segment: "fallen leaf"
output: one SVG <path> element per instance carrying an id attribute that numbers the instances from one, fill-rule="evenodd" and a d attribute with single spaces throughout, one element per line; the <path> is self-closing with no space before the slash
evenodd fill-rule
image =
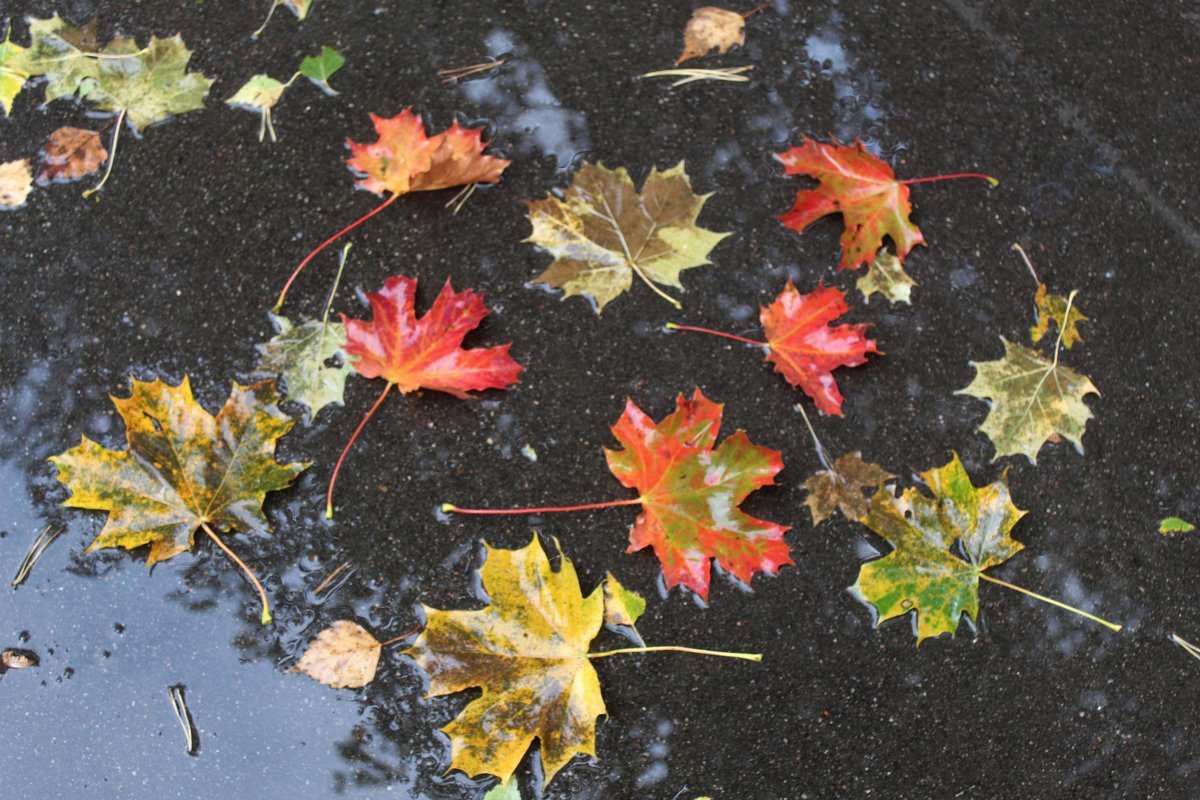
<path id="1" fill-rule="evenodd" d="M 278 396 L 272 381 L 243 386 L 234 384 L 229 399 L 215 417 L 195 402 L 186 376 L 177 388 L 158 380 L 149 383 L 133 379 L 130 398 L 111 398 L 125 425 L 128 450 L 112 451 L 84 437 L 81 445 L 49 459 L 58 469 L 58 479 L 72 491 L 64 506 L 110 512 L 106 524 L 85 552 L 107 547 L 135 548 L 149 544 L 149 566 L 192 548 L 195 530 L 206 525 L 219 530 L 258 531 L 270 530 L 262 506 L 266 493 L 286 488 L 307 463 L 280 464 L 274 457 L 276 442 L 295 422 L 277 409 Z"/>
<path id="2" fill-rule="evenodd" d="M 678 307 L 679 303 L 654 284 L 682 289 L 680 272 L 709 263 L 709 251 L 728 235 L 700 228 L 695 224 L 708 195 L 694 195 L 682 162 L 663 173 L 653 169 L 638 193 L 626 169 L 608 170 L 601 165 L 583 164 L 561 197 L 552 195 L 540 201 L 526 201 L 533 233 L 526 240 L 549 251 L 557 259 L 532 282 L 564 290 L 564 298 L 579 295 L 590 297 L 598 314 L 611 301 L 630 288 L 635 274 L 655 292 Z"/>
<path id="3" fill-rule="evenodd" d="M 864 524 L 891 544 L 894 549 L 883 557 L 864 563 L 851 591 L 877 609 L 877 623 L 915 612 L 917 642 L 944 633 L 954 634 L 964 612 L 974 624 L 978 610 L 978 585 L 981 573 L 1013 557 L 1024 545 L 1010 537 L 1009 532 L 1025 513 L 1011 503 L 1006 477 L 985 487 L 976 489 L 956 453 L 948 465 L 920 473 L 932 496 L 910 487 L 897 497 L 890 486 L 879 490 L 873 497 Z M 957 541 L 961 547 L 962 558 L 953 549 Z"/>
<path id="4" fill-rule="evenodd" d="M 605 621 L 608 625 L 634 627 L 637 621 L 644 612 L 646 607 L 646 601 L 641 595 L 624 587 L 612 573 L 608 572 L 604 583 Z"/>
<path id="5" fill-rule="evenodd" d="M 164 39 L 153 37 L 145 48 L 139 48 L 134 40 L 129 38 L 116 38 L 100 51 L 101 59 L 88 59 L 96 62 L 95 72 L 80 90 L 81 96 L 103 110 L 124 114 L 133 128 L 138 131 L 175 115 L 202 108 L 213 80 L 197 72 L 186 72 L 191 55 L 179 35 Z"/>
<path id="6" fill-rule="evenodd" d="M 1159 527 L 1160 534 L 1167 534 L 1179 532 L 1187 533 L 1195 530 L 1195 525 L 1179 517 L 1169 517 L 1162 520 Z"/>
<path id="7" fill-rule="evenodd" d="M 276 5 L 282 4 L 294 13 L 298 20 L 303 21 L 309 13 L 314 0 L 276 0 Z"/>
<path id="8" fill-rule="evenodd" d="M 21 159 L 0 164 L 0 209 L 15 209 L 21 207 L 25 202 L 32 188 L 33 180 L 32 168 L 29 159 Z"/>
<path id="9" fill-rule="evenodd" d="M 715 48 L 721 54 L 728 52 L 732 46 L 745 46 L 745 18 L 739 13 L 715 7 L 707 6 L 695 9 L 685 28 L 683 52 L 676 62 L 676 66 L 689 59 L 705 55 Z"/>
<path id="10" fill-rule="evenodd" d="M 917 284 L 904 269 L 899 258 L 885 249 L 881 249 L 869 266 L 867 273 L 857 279 L 856 287 L 862 294 L 867 303 L 873 294 L 878 293 L 893 303 L 903 302 L 911 305 L 911 288 Z"/>
<path id="11" fill-rule="evenodd" d="M 837 509 L 849 520 L 860 521 L 866 517 L 870 504 L 863 489 L 878 489 L 883 483 L 896 477 L 879 466 L 862 460 L 860 451 L 842 455 L 829 469 L 818 471 L 806 480 L 804 487 L 808 493 L 805 501 L 811 512 L 814 526 L 819 524 Z"/>
<path id="12" fill-rule="evenodd" d="M 95 131 L 71 127 L 61 127 L 52 133 L 50 139 L 42 151 L 42 167 L 37 177 L 38 184 L 73 181 L 96 172 L 108 157 L 108 153 L 101 143 L 100 134 Z"/>
<path id="13" fill-rule="evenodd" d="M 377 195 L 388 192 L 395 196 L 417 191 L 431 191 L 474 183 L 495 183 L 511 161 L 482 154 L 487 145 L 481 140 L 482 129 L 462 129 L 456 120 L 448 130 L 427 138 L 421 117 L 406 109 L 394 117 L 386 118 L 370 115 L 379 138 L 375 143 L 360 144 L 347 140 L 352 156 L 346 162 L 350 168 L 363 176 L 355 185 Z"/>
<path id="14" fill-rule="evenodd" d="M 472 776 L 487 773 L 507 782 L 536 737 L 539 741 L 546 784 L 576 755 L 595 756 L 595 721 L 606 712 L 597 674 L 588 657 L 588 650 L 604 619 L 603 593 L 599 587 L 584 599 L 573 563 L 563 555 L 558 572 L 554 572 L 536 535 L 530 545 L 518 550 L 487 549 L 487 557 L 479 573 L 490 604 L 480 610 L 445 611 L 422 606 L 427 620 L 425 629 L 407 652 L 430 677 L 428 697 L 442 696 L 478 687 L 483 693 L 441 730 L 451 739 L 451 767 Z"/>
<path id="15" fill-rule="evenodd" d="M 806 175 L 819 181 L 817 188 L 800 191 L 792 208 L 778 219 L 787 227 L 800 233 L 815 221 L 829 214 L 841 213 L 846 227 L 841 239 L 843 253 L 838 269 L 853 269 L 872 260 L 883 244 L 883 236 L 890 236 L 895 245 L 897 257 L 902 261 L 914 246 L 926 242 L 920 231 L 909 219 L 911 209 L 908 187 L 896 179 L 891 167 L 867 151 L 859 140 L 849 147 L 840 143 L 824 144 L 805 137 L 803 144 L 776 156 L 784 165 L 786 175 Z"/>
<path id="16" fill-rule="evenodd" d="M 270 133 L 272 141 L 277 141 L 270 112 L 280 99 L 287 85 L 265 74 L 256 74 L 249 79 L 233 96 L 227 99 L 226 103 L 237 108 L 260 113 L 261 119 L 259 137 L 260 142 L 264 140 L 266 133 Z"/>
<path id="17" fill-rule="evenodd" d="M 315 56 L 306 57 L 300 64 L 299 72 L 332 96 L 339 93 L 328 84 L 328 79 L 345 65 L 345 59 L 340 52 L 327 46 L 322 46 L 320 53 Z"/>
<path id="18" fill-rule="evenodd" d="M 78 28 L 70 25 L 56 13 L 49 19 L 28 18 L 31 47 L 23 55 L 24 70 L 31 76 L 45 76 L 47 80 L 43 102 L 48 103 L 62 97 L 70 97 L 78 93 L 85 81 L 96 79 L 99 61 L 93 57 L 99 50 L 96 35 L 95 19 Z"/>
<path id="19" fill-rule="evenodd" d="M 1083 340 L 1077 329 L 1077 324 L 1088 320 L 1074 303 L 1068 303 L 1068 299 L 1060 295 L 1050 295 L 1045 284 L 1039 282 L 1035 297 L 1037 316 L 1036 324 L 1032 327 L 1030 333 L 1032 342 L 1036 344 L 1047 334 L 1051 321 L 1058 327 L 1062 334 L 1061 338 L 1062 344 L 1070 350 L 1074 343 Z"/>
<path id="20" fill-rule="evenodd" d="M 425 389 L 446 392 L 465 399 L 470 391 L 505 388 L 517 381 L 517 377 L 524 368 L 508 355 L 510 344 L 495 347 L 465 349 L 460 346 L 467 333 L 476 328 L 489 312 L 481 295 L 471 290 L 455 293 L 448 279 L 427 313 L 418 319 L 415 314 L 416 278 L 394 276 L 387 279 L 380 293 L 366 295 L 373 314 L 372 321 L 351 320 L 342 314 L 347 340 L 344 350 L 350 358 L 353 369 L 367 379 L 382 377 L 405 393 Z"/>
<path id="21" fill-rule="evenodd" d="M 31 75 L 27 70 L 27 55 L 28 49 L 11 42 L 9 38 L 11 31 L 11 26 L 6 33 L 6 38 L 0 45 L 0 104 L 7 115 L 11 114 L 13 102 Z"/>
<path id="22" fill-rule="evenodd" d="M 343 405 L 346 378 L 353 369 L 342 352 L 347 340 L 343 323 L 317 320 L 305 320 L 296 326 L 285 317 L 271 314 L 271 318 L 277 333 L 271 340 L 258 346 L 261 357 L 255 372 L 262 375 L 281 376 L 287 399 L 301 403 L 307 407 L 311 421 L 326 406 L 332 404 Z M 328 367 L 327 361 L 340 357 L 340 364 Z"/>
<path id="23" fill-rule="evenodd" d="M 39 660 L 36 654 L 29 650 L 15 649 L 8 649 L 0 653 L 0 672 L 10 669 L 20 669 L 34 667 L 38 666 Z"/>
<path id="24" fill-rule="evenodd" d="M 1006 352 L 1001 360 L 971 363 L 978 373 L 971 384 L 956 392 L 989 401 L 990 410 L 979 430 L 988 435 L 996 449 L 994 460 L 1007 455 L 1022 454 L 1035 464 L 1037 454 L 1044 443 L 1062 437 L 1073 443 L 1078 452 L 1083 453 L 1082 437 L 1087 422 L 1093 415 L 1082 399 L 1087 395 L 1100 393 L 1088 378 L 1058 363 L 1057 357 L 1052 361 L 1046 360 L 1039 352 L 1002 339 Z"/>
<path id="25" fill-rule="evenodd" d="M 517 781 L 514 775 L 507 780 L 499 783 L 498 783 L 485 794 L 483 800 L 522 800 Z"/>
<path id="26" fill-rule="evenodd" d="M 338 620 L 318 634 L 317 638 L 311 643 L 300 660 L 288 671 L 301 673 L 334 688 L 360 688 L 374 679 L 382 647 L 381 643 L 369 632 L 353 621 Z"/>
<path id="27" fill-rule="evenodd" d="M 843 293 L 836 288 L 819 286 L 814 292 L 801 295 L 790 281 L 772 304 L 761 309 L 760 315 L 769 348 L 766 358 L 789 383 L 802 389 L 824 414 L 841 415 L 843 398 L 832 375 L 832 370 L 841 366 L 854 367 L 866 362 L 868 353 L 879 353 L 875 341 L 866 338 L 865 334 L 868 324 L 852 324 L 833 326 L 827 324 L 850 310 Z"/>
<path id="28" fill-rule="evenodd" d="M 782 565 L 794 564 L 782 536 L 789 528 L 748 516 L 738 507 L 753 490 L 773 484 L 773 477 L 784 467 L 779 452 L 752 444 L 740 429 L 714 450 L 724 406 L 711 402 L 697 388 L 691 400 L 678 395 L 676 411 L 657 424 L 630 401 L 612 431 L 625 450 L 605 450 L 609 468 L 623 485 L 639 490 L 642 511 L 630 532 L 629 553 L 651 546 L 662 566 L 666 589 L 682 584 L 706 601 L 710 582 L 710 561 L 715 558 L 720 566 L 748 586 L 756 572 L 775 574 Z"/>

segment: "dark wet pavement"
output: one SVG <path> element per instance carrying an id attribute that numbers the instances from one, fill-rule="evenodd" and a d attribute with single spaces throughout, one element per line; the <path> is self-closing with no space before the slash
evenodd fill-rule
<path id="1" fill-rule="evenodd" d="M 597 661 L 610 716 L 599 725 L 598 760 L 564 769 L 546 798 L 1090 797 L 1192 798 L 1200 789 L 1195 711 L 1200 705 L 1200 666 L 1165 637 L 1200 639 L 1195 603 L 1200 539 L 1155 533 L 1164 515 L 1200 516 L 1196 473 L 1196 270 L 1200 263 L 1197 12 L 1190 3 L 776 3 L 749 23 L 747 47 L 705 65 L 755 65 L 750 83 L 681 86 L 635 76 L 672 64 L 689 3 L 317 3 L 303 24 L 282 9 L 258 42 L 250 39 L 267 3 L 8 3 L 0 16 L 98 16 L 102 36 L 180 33 L 214 86 L 207 107 L 125 140 L 100 202 L 83 202 L 78 184 L 37 189 L 24 209 L 0 215 L 0 284 L 5 302 L 0 357 L 0 573 L 6 580 L 45 524 L 68 526 L 20 589 L 0 591 L 0 645 L 33 648 L 42 665 L 0 677 L 0 771 L 6 791 L 21 797 L 191 798 L 227 792 L 249 797 L 479 798 L 487 784 L 443 773 L 450 755 L 438 732 L 469 696 L 423 701 L 420 671 L 393 651 L 365 691 L 336 691 L 283 671 L 322 626 L 354 617 L 384 639 L 416 624 L 415 605 L 470 607 L 483 537 L 496 546 L 524 546 L 531 528 L 560 540 L 589 590 L 610 570 L 651 601 L 639 630 L 649 642 L 765 653 L 762 664 L 661 654 Z M 255 596 L 238 571 L 207 543 L 150 571 L 124 551 L 81 555 L 104 515 L 57 508 L 65 495 L 45 459 L 89 437 L 120 448 L 123 431 L 107 395 L 128 393 L 128 377 L 190 378 L 201 403 L 215 411 L 233 379 L 248 380 L 271 326 L 265 313 L 290 269 L 315 243 L 373 206 L 342 164 L 344 138 L 372 139 L 368 111 L 390 116 L 410 104 L 438 131 L 455 119 L 491 124 L 496 148 L 515 160 L 498 186 L 481 188 L 457 217 L 442 207 L 452 192 L 408 196 L 356 232 L 337 311 L 365 316 L 350 287 L 374 292 L 388 274 L 418 275 L 426 304 L 444 279 L 485 292 L 494 314 L 469 344 L 508 342 L 527 368 L 518 387 L 466 403 L 436 393 L 390 398 L 347 461 L 334 522 L 322 520 L 322 492 L 340 448 L 381 387 L 352 376 L 346 403 L 282 440 L 281 459 L 315 461 L 294 488 L 269 499 L 273 536 L 234 537 L 234 546 L 269 580 L 277 623 L 261 628 Z M 776 223 L 799 187 L 771 157 L 806 134 L 863 140 L 907 177 L 978 169 L 1001 178 L 999 189 L 966 182 L 913 187 L 914 217 L 929 242 L 905 263 L 918 282 L 911 307 L 851 299 L 850 321 L 869 322 L 885 356 L 836 375 L 848 399 L 845 417 L 815 420 L 829 450 L 856 450 L 901 475 L 943 464 L 956 449 L 979 484 L 1008 472 L 1015 503 L 1030 512 L 1013 533 L 1028 546 L 996 574 L 1127 625 L 1119 635 L 992 585 L 982 586 L 980 631 L 916 644 L 906 621 L 881 626 L 845 590 L 873 549 L 860 528 L 839 518 L 812 530 L 800 484 L 819 464 L 794 404 L 802 399 L 745 346 L 660 332 L 666 320 L 756 334 L 756 310 L 792 278 L 803 291 L 821 281 L 852 290 L 854 275 L 834 273 L 841 225 L 828 219 L 800 237 Z M 653 556 L 623 554 L 633 510 L 494 521 L 436 519 L 438 502 L 502 506 L 626 498 L 601 455 L 627 395 L 657 418 L 695 386 L 726 405 L 725 429 L 784 452 L 780 487 L 756 492 L 746 510 L 789 526 L 795 564 L 745 590 L 718 576 L 705 609 L 678 590 L 660 597 Z M 596 319 L 587 305 L 523 286 L 551 260 L 528 245 L 522 199 L 543 197 L 583 157 L 643 175 L 685 159 L 697 192 L 714 192 L 700 222 L 734 234 L 713 251 L 714 265 L 686 272 L 683 313 L 637 285 Z M 1079 289 L 1086 339 L 1063 359 L 1099 386 L 1082 456 L 1063 444 L 1045 446 L 1037 462 L 992 462 L 982 402 L 952 393 L 1032 324 L 1034 285 L 1009 246 L 1021 241 L 1052 291 Z M 257 71 L 283 78 L 324 43 L 347 55 L 332 98 L 305 84 L 291 88 L 273 114 L 278 144 L 258 144 L 256 117 L 221 103 Z M 0 162 L 32 155 L 58 126 L 84 124 L 85 110 L 66 101 L 37 109 L 40 90 L 23 93 L 0 129 Z M 336 270 L 332 252 L 303 274 L 287 310 L 316 316 Z M 167 688 L 182 683 L 199 733 L 199 756 L 188 758 Z M 444 86 L 436 72 L 507 53 L 512 61 L 493 76 Z M 337 590 L 317 598 L 314 588 L 342 561 L 354 568 Z"/>

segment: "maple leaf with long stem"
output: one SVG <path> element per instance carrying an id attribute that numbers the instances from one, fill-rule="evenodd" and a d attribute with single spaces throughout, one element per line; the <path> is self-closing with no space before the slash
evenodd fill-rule
<path id="1" fill-rule="evenodd" d="M 796 408 L 801 414 L 810 434 L 819 460 L 824 468 L 808 478 L 803 485 L 807 492 L 805 502 L 810 510 L 814 526 L 818 525 L 838 509 L 848 520 L 859 521 L 866 517 L 869 509 L 869 499 L 863 493 L 863 489 L 877 489 L 887 481 L 896 477 L 878 465 L 863 460 L 860 452 L 846 453 L 835 461 L 829 454 L 820 440 L 802 405 L 797 404 Z"/>
<path id="2" fill-rule="evenodd" d="M 860 140 L 849 146 L 840 143 L 824 144 L 805 137 L 803 143 L 775 156 L 785 166 L 785 175 L 804 175 L 817 179 L 818 187 L 798 192 L 794 206 L 778 219 L 787 227 L 800 233 L 819 218 L 836 213 L 842 214 L 845 226 L 841 241 L 843 253 L 838 269 L 854 269 L 864 263 L 869 263 L 882 245 L 884 236 L 890 236 L 896 247 L 896 255 L 902 262 L 914 246 L 925 243 L 923 235 L 910 219 L 909 185 L 920 183 L 967 178 L 987 180 L 993 187 L 999 183 L 996 179 L 980 173 L 959 173 L 898 181 L 889 165 L 866 150 Z"/>
<path id="3" fill-rule="evenodd" d="M 625 449 L 605 451 L 609 468 L 623 485 L 640 491 L 637 498 L 572 506 L 498 510 L 461 508 L 446 502 L 441 510 L 463 514 L 528 514 L 595 509 L 638 504 L 643 508 L 631 529 L 628 553 L 651 547 L 660 561 L 667 589 L 682 584 L 706 601 L 710 584 L 711 560 L 716 559 L 719 565 L 748 586 L 756 572 L 775 574 L 779 567 L 793 563 L 783 536 L 788 527 L 751 517 L 740 510 L 739 506 L 752 491 L 774 483 L 773 477 L 783 468 L 780 452 L 752 444 L 740 429 L 715 448 L 724 406 L 710 401 L 697 388 L 690 400 L 679 394 L 675 411 L 657 424 L 630 400 L 612 432 Z"/>
<path id="4" fill-rule="evenodd" d="M 379 397 L 358 425 L 339 457 L 328 487 L 326 517 L 333 516 L 333 491 L 342 464 L 358 435 L 394 387 L 405 393 L 426 389 L 445 392 L 462 399 L 468 398 L 471 391 L 506 388 L 516 382 L 523 367 L 509 355 L 510 344 L 487 348 L 464 349 L 461 345 L 466 335 L 478 326 L 489 312 L 481 295 L 471 290 L 455 293 L 448 278 L 429 311 L 419 318 L 415 315 L 416 278 L 394 276 L 387 279 L 381 292 L 366 294 L 374 317 L 371 321 L 353 320 L 342 315 L 346 336 L 344 350 L 357 374 L 369 379 L 385 378 L 386 384 Z"/>
<path id="5" fill-rule="evenodd" d="M 130 398 L 111 398 L 125 425 L 128 449 L 114 452 L 84 437 L 81 445 L 49 459 L 58 469 L 58 479 L 72 491 L 64 506 L 109 511 L 105 526 L 86 551 L 109 547 L 136 548 L 149 544 L 149 566 L 192 548 L 197 529 L 203 530 L 245 573 L 261 596 L 263 624 L 271 620 L 267 595 L 257 577 L 220 538 L 216 530 L 261 531 L 270 530 L 262 509 L 266 493 L 286 488 L 308 463 L 279 464 L 274 456 L 277 439 L 287 433 L 295 422 L 278 409 L 279 398 L 272 380 L 241 387 L 235 383 L 229 398 L 215 417 L 196 403 L 186 376 L 178 387 L 133 379 Z"/>
<path id="6" fill-rule="evenodd" d="M 450 767 L 474 776 L 487 773 L 507 781 L 537 737 L 546 786 L 575 755 L 595 756 L 595 722 L 607 712 L 593 660 L 617 655 L 670 651 L 761 661 L 761 655 L 723 652 L 676 646 L 647 646 L 588 652 L 604 621 L 605 601 L 601 586 L 584 598 L 573 562 L 560 552 L 560 568 L 554 572 L 536 534 L 529 546 L 513 551 L 486 547 L 486 560 L 478 572 L 490 604 L 481 609 L 449 611 L 422 606 L 427 621 L 423 632 L 406 652 L 429 676 L 428 697 L 442 696 L 478 687 L 483 692 L 442 729 L 450 739 L 452 758 Z"/>
<path id="7" fill-rule="evenodd" d="M 844 293 L 835 288 L 820 286 L 811 293 L 801 294 L 790 281 L 772 304 L 760 308 L 760 318 L 767 338 L 764 342 L 706 328 L 668 323 L 666 329 L 706 333 L 767 349 L 766 359 L 791 385 L 801 388 L 824 414 L 841 415 L 843 398 L 832 375 L 832 370 L 841 366 L 854 367 L 866 363 L 868 353 L 879 353 L 875 342 L 864 335 L 869 324 L 848 324 L 833 326 L 828 324 L 849 310 Z"/>
<path id="8" fill-rule="evenodd" d="M 488 145 L 481 138 L 483 129 L 464 129 L 455 121 L 449 129 L 431 137 L 427 136 L 421 117 L 408 108 L 392 118 L 369 115 L 379 137 L 376 142 L 361 144 L 346 140 L 352 156 L 345 163 L 361 177 L 355 185 L 378 196 L 389 195 L 384 202 L 321 243 L 299 263 L 283 288 L 273 310 L 278 313 L 290 288 L 299 274 L 313 258 L 328 246 L 389 206 L 402 196 L 411 192 L 432 191 L 471 184 L 497 182 L 510 161 L 482 153 Z"/>
<path id="9" fill-rule="evenodd" d="M 897 497 L 892 486 L 884 487 L 874 495 L 864 525 L 890 543 L 894 549 L 881 558 L 864 562 L 851 592 L 876 608 L 877 624 L 914 611 L 917 642 L 944 633 L 954 634 L 964 613 L 974 624 L 978 611 L 978 586 L 981 579 L 1071 612 L 1118 632 L 1121 626 L 990 575 L 985 571 L 1010 559 L 1025 546 L 1011 537 L 1009 533 L 1026 512 L 1012 504 L 1006 476 L 988 486 L 975 487 L 956 453 L 948 465 L 920 473 L 930 495 L 910 487 Z"/>

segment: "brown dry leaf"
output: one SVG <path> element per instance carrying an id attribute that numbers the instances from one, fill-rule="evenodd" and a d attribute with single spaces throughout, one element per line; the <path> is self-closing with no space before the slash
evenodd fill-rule
<path id="1" fill-rule="evenodd" d="M 715 48 L 722 54 L 727 53 L 734 45 L 745 46 L 745 18 L 739 13 L 715 7 L 701 7 L 694 12 L 684 30 L 684 48 L 682 54 L 676 62 L 676 66 L 689 59 L 705 55 Z"/>
<path id="2" fill-rule="evenodd" d="M 23 205 L 32 187 L 33 175 L 29 159 L 21 159 L 0 164 L 0 209 L 15 209 Z"/>
<path id="3" fill-rule="evenodd" d="M 353 621 L 340 620 L 334 622 L 330 627 L 320 632 L 299 661 L 289 672 L 299 672 L 335 688 L 360 688 L 374 679 L 382 645 L 372 634 Z"/>
<path id="4" fill-rule="evenodd" d="M 862 460 L 860 452 L 846 453 L 835 462 L 832 469 L 819 471 L 811 476 L 803 485 L 809 494 L 805 500 L 811 511 L 814 526 L 819 524 L 836 510 L 840 510 L 847 519 L 859 521 L 866 517 L 870 507 L 869 499 L 862 493 L 865 488 L 877 489 L 886 481 L 896 477 L 879 466 Z"/>
<path id="5" fill-rule="evenodd" d="M 43 165 L 37 177 L 38 184 L 54 182 L 69 182 L 97 172 L 108 157 L 108 151 L 102 146 L 99 132 L 67 126 L 55 130 L 42 150 Z"/>

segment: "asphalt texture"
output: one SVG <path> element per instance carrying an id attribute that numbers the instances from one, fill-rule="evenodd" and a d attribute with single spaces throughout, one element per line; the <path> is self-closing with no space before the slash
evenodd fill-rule
<path id="1" fill-rule="evenodd" d="M 0 776 L 12 797 L 481 798 L 490 781 L 446 773 L 450 751 L 439 731 L 474 694 L 426 700 L 421 670 L 390 648 L 367 689 L 337 691 L 286 671 L 316 632 L 336 619 L 355 619 L 385 639 L 418 624 L 417 606 L 478 608 L 481 541 L 508 548 L 556 536 L 589 591 L 611 570 L 650 601 L 639 629 L 648 642 L 764 653 L 762 664 L 661 653 L 596 661 L 610 714 L 598 724 L 597 761 L 576 760 L 542 794 L 528 759 L 519 772 L 526 795 L 551 798 L 1191 798 L 1200 793 L 1200 665 L 1166 637 L 1200 638 L 1195 605 L 1200 538 L 1155 532 L 1164 515 L 1196 516 L 1196 270 L 1200 263 L 1197 14 L 1192 3 L 776 2 L 749 20 L 746 47 L 701 65 L 755 65 L 748 84 L 690 83 L 637 77 L 675 61 L 690 2 L 318 2 L 302 24 L 283 8 L 256 42 L 264 2 L 5 2 L 16 41 L 26 44 L 24 15 L 98 18 L 101 37 L 183 34 L 196 68 L 217 79 L 205 109 L 123 139 L 112 179 L 97 201 L 80 199 L 81 183 L 38 188 L 23 209 L 0 214 L 0 572 L 7 580 L 43 526 L 66 526 L 22 587 L 0 591 L 0 647 L 31 648 L 42 663 L 0 677 Z M 366 317 L 356 291 L 375 291 L 389 274 L 418 276 L 424 305 L 445 279 L 484 292 L 494 313 L 467 344 L 509 343 L 526 369 L 519 386 L 466 403 L 436 392 L 389 398 L 346 463 L 333 522 L 322 519 L 324 488 L 340 448 L 382 387 L 352 376 L 345 401 L 283 439 L 280 458 L 315 462 L 294 487 L 268 499 L 272 535 L 231 536 L 231 544 L 267 579 L 277 622 L 260 627 L 256 597 L 238 570 L 208 543 L 147 571 L 142 553 L 84 552 L 104 514 L 60 508 L 66 494 L 47 459 L 88 437 L 121 448 L 124 433 L 108 395 L 127 395 L 129 378 L 190 379 L 201 403 L 215 411 L 233 380 L 248 380 L 271 327 L 266 313 L 289 271 L 314 244 L 375 205 L 344 166 L 344 139 L 373 140 L 368 111 L 390 116 L 411 105 L 437 131 L 454 121 L 487 124 L 496 149 L 514 160 L 499 185 L 480 188 L 457 216 L 443 207 L 453 191 L 408 196 L 358 230 L 335 310 Z M 773 156 L 806 135 L 862 140 L 906 177 L 981 170 L 1001 180 L 913 186 L 914 217 L 929 242 L 906 262 L 917 283 L 911 307 L 850 294 L 849 321 L 869 323 L 884 355 L 838 375 L 847 413 L 814 421 L 830 451 L 858 450 L 902 477 L 945 463 L 956 450 L 979 485 L 1008 474 L 1026 548 L 994 574 L 1125 624 L 1120 634 L 991 584 L 982 586 L 979 628 L 916 645 L 908 620 L 882 624 L 845 589 L 883 543 L 840 517 L 812 528 L 800 484 L 820 465 L 794 404 L 807 401 L 745 345 L 661 331 L 668 320 L 756 335 L 758 310 L 791 278 L 805 292 L 821 282 L 852 291 L 854 274 L 835 272 L 841 224 L 829 218 L 799 236 L 776 222 L 805 181 L 784 177 Z M 663 594 L 652 554 L 625 554 L 633 508 L 539 518 L 439 520 L 439 502 L 509 507 L 626 498 L 601 453 L 628 396 L 657 419 L 695 387 L 725 405 L 725 427 L 784 453 L 779 486 L 755 492 L 745 509 L 788 526 L 795 565 L 743 587 L 716 575 L 707 608 L 679 589 Z M 713 265 L 687 272 L 681 313 L 638 284 L 597 318 L 585 302 L 525 286 L 551 259 L 530 245 L 522 202 L 564 185 L 581 159 L 627 167 L 636 179 L 684 160 L 697 192 L 713 192 L 700 223 L 733 234 L 713 251 Z M 1081 454 L 1063 443 L 1045 445 L 1037 461 L 993 458 L 982 401 L 954 394 L 974 376 L 969 361 L 995 359 L 1032 324 L 1034 283 L 1010 246 L 1021 241 L 1051 291 L 1078 289 L 1086 339 L 1062 358 L 1099 387 Z M 275 109 L 276 144 L 257 142 L 258 118 L 222 103 L 255 72 L 285 77 L 323 44 L 347 55 L 332 98 L 300 80 Z M 35 86 L 0 124 L 0 161 L 33 156 L 56 127 L 88 124 L 88 109 L 64 100 L 43 108 Z M 337 266 L 332 251 L 302 275 L 286 311 L 318 315 Z M 510 62 L 492 75 L 444 85 L 437 72 L 505 54 Z M 190 758 L 167 694 L 182 684 L 200 738 Z M 315 596 L 316 585 L 347 560 L 336 590 Z"/>

